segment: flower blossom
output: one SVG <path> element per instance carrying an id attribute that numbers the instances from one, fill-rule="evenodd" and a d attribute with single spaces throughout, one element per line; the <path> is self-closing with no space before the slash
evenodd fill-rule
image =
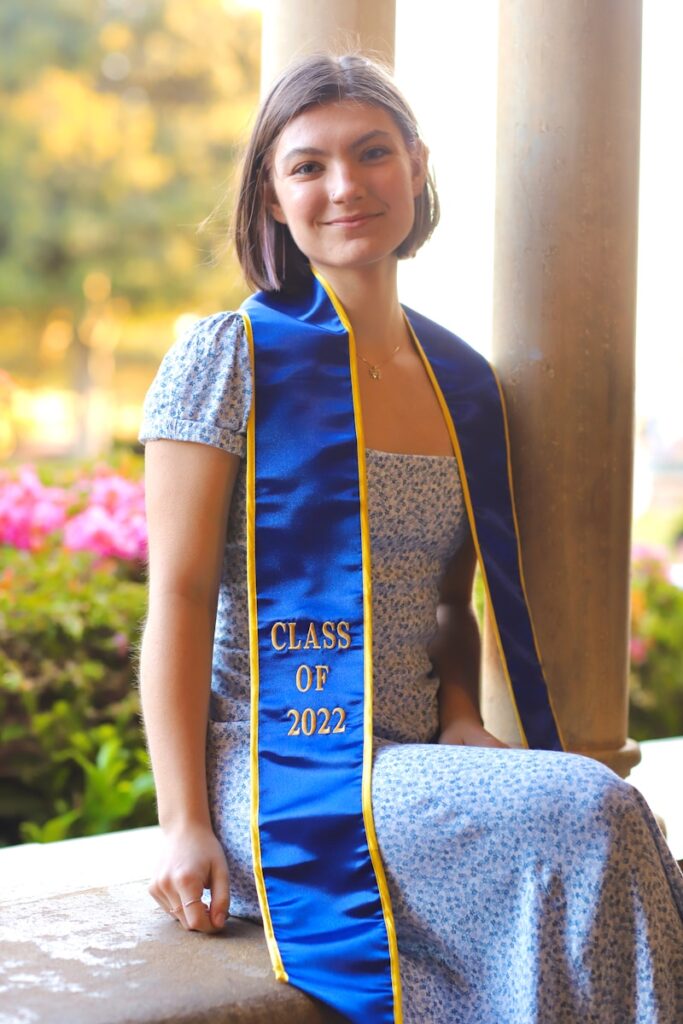
<path id="1" fill-rule="evenodd" d="M 630 660 L 633 665 L 640 666 L 646 661 L 649 650 L 649 643 L 645 638 L 638 636 L 632 636 L 630 640 Z"/>
<path id="2" fill-rule="evenodd" d="M 21 466 L 15 479 L 8 471 L 0 473 L 0 543 L 27 550 L 39 550 L 47 536 L 61 529 L 65 523 L 69 498 L 65 488 L 44 486 L 32 466 Z"/>
<path id="3" fill-rule="evenodd" d="M 143 483 L 126 479 L 106 467 L 98 467 L 92 477 L 81 477 L 68 488 L 46 486 L 42 484 L 32 466 L 21 466 L 16 474 L 0 473 L 0 544 L 34 551 L 44 546 L 48 538 L 61 533 L 61 541 L 67 550 L 86 550 L 102 556 L 126 560 L 145 560 L 147 556 L 147 538 Z M 75 505 L 78 510 L 70 514 Z"/>

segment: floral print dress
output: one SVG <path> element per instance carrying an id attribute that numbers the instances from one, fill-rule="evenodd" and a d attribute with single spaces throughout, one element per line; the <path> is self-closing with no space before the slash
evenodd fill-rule
<path id="1" fill-rule="evenodd" d="M 451 555 L 463 544 L 468 528 L 455 458 L 396 454 L 367 449 L 366 453 L 373 592 L 374 747 L 373 812 L 396 920 L 405 1024 L 680 1024 L 683 1020 L 683 878 L 645 801 L 635 788 L 595 760 L 567 753 L 438 745 L 437 680 L 426 652 L 436 629 L 437 584 Z M 249 674 L 246 551 L 245 433 L 251 395 L 249 351 L 240 316 L 223 311 L 200 321 L 168 351 L 146 397 L 140 440 L 175 439 L 214 445 L 242 457 L 227 527 L 215 634 L 207 757 L 210 801 L 215 830 L 226 852 L 231 876 L 231 914 L 261 920 L 252 871 L 249 826 Z"/>

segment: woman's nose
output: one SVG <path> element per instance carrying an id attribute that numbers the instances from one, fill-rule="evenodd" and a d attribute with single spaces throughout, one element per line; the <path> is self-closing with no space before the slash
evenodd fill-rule
<path id="1" fill-rule="evenodd" d="M 357 168 L 344 164 L 335 168 L 330 180 L 329 191 L 330 200 L 337 203 L 348 202 L 360 197 L 363 193 L 363 187 L 360 175 Z"/>

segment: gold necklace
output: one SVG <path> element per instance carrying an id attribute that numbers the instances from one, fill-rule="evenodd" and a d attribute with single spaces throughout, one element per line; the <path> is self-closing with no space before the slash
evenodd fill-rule
<path id="1" fill-rule="evenodd" d="M 400 343 L 395 348 L 388 358 L 379 364 L 371 363 L 360 354 L 360 358 L 365 362 L 368 367 L 369 376 L 375 380 L 381 379 L 380 369 L 390 361 L 401 347 Z"/>

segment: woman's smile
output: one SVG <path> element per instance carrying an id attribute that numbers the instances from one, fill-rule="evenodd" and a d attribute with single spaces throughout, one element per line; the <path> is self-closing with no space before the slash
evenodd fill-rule
<path id="1" fill-rule="evenodd" d="M 336 218 L 325 223 L 330 226 L 338 226 L 344 228 L 351 228 L 361 226 L 382 215 L 380 214 L 358 214 L 358 215 Z"/>

